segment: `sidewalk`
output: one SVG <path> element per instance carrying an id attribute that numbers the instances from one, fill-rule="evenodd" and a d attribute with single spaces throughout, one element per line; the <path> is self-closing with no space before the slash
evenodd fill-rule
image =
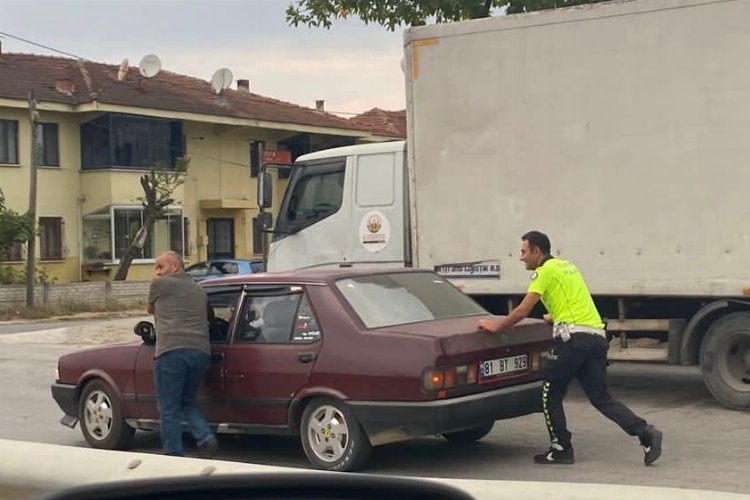
<path id="1" fill-rule="evenodd" d="M 139 340 L 133 330 L 137 322 L 143 320 L 153 321 L 153 317 L 142 311 L 131 311 L 127 314 L 108 313 L 100 316 L 78 316 L 70 320 L 95 320 L 82 324 L 72 324 L 68 326 L 0 335 L 0 344 L 52 344 L 85 346 L 127 343 Z"/>

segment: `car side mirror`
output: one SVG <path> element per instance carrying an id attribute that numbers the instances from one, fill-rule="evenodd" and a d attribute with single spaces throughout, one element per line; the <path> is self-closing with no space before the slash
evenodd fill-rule
<path id="1" fill-rule="evenodd" d="M 273 183 L 271 173 L 264 169 L 259 172 L 257 183 L 257 201 L 258 207 L 262 209 L 271 207 L 273 202 Z"/>
<path id="2" fill-rule="evenodd" d="M 258 214 L 257 221 L 258 227 L 261 231 L 266 230 L 270 230 L 273 225 L 273 217 L 272 213 L 268 212 L 263 212 Z"/>
<path id="3" fill-rule="evenodd" d="M 134 333 L 142 338 L 143 342 L 148 345 L 151 345 L 155 344 L 156 338 L 156 332 L 154 324 L 149 321 L 140 321 L 135 325 L 134 329 Z"/>

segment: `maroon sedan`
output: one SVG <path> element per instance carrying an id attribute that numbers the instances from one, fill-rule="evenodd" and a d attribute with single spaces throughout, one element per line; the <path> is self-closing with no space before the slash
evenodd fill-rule
<path id="1" fill-rule="evenodd" d="M 473 442 L 489 433 L 495 421 L 541 411 L 540 361 L 551 344 L 551 328 L 539 320 L 525 320 L 509 331 L 495 336 L 476 329 L 478 319 L 489 315 L 482 307 L 434 272 L 415 270 L 379 271 L 334 270 L 252 275 L 208 281 L 203 284 L 215 315 L 211 322 L 212 364 L 197 401 L 218 433 L 299 435 L 307 457 L 317 467 L 330 470 L 353 470 L 364 466 L 372 447 L 438 433 L 450 441 Z M 80 419 L 83 436 L 93 448 L 124 449 L 136 430 L 158 430 L 158 414 L 153 382 L 154 326 L 144 321 L 135 327 L 142 340 L 130 344 L 99 347 L 60 357 L 58 378 L 52 386 L 52 395 L 65 414 L 61 422 L 72 428 Z"/>

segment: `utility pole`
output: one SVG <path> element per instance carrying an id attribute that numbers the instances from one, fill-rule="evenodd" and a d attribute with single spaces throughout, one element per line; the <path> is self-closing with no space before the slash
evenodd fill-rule
<path id="1" fill-rule="evenodd" d="M 34 97 L 33 91 L 29 91 L 28 95 L 29 111 L 29 119 L 31 130 L 30 180 L 29 205 L 29 213 L 33 216 L 34 228 L 36 228 L 37 182 L 37 134 L 38 114 Z M 35 261 L 36 231 L 34 231 L 29 239 L 27 243 L 27 278 L 26 303 L 29 308 L 34 307 Z"/>

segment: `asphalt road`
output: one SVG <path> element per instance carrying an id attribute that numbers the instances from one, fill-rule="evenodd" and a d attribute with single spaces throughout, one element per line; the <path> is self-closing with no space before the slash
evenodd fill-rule
<path id="1" fill-rule="evenodd" d="M 630 437 L 592 408 L 574 383 L 566 405 L 576 451 L 576 464 L 572 466 L 541 466 L 531 463 L 532 455 L 548 448 L 547 438 L 540 414 L 498 422 L 490 435 L 469 447 L 452 446 L 440 438 L 426 438 L 376 449 L 367 472 L 414 476 L 583 482 L 667 486 L 744 493 L 750 492 L 750 414 L 728 410 L 718 404 L 706 390 L 696 368 L 641 364 L 615 364 L 610 369 L 610 386 L 613 394 L 664 431 L 664 454 L 654 467 L 645 467 L 637 439 Z M 0 347 L 0 402 L 0 438 L 87 447 L 78 428 L 71 430 L 58 423 L 62 414 L 50 396 L 49 385 L 52 381 L 58 356 L 77 348 L 70 345 L 3 343 Z M 310 467 L 296 438 L 230 437 L 221 438 L 220 459 L 294 467 Z M 159 453 L 158 435 L 142 432 L 136 435 L 134 450 Z"/>

